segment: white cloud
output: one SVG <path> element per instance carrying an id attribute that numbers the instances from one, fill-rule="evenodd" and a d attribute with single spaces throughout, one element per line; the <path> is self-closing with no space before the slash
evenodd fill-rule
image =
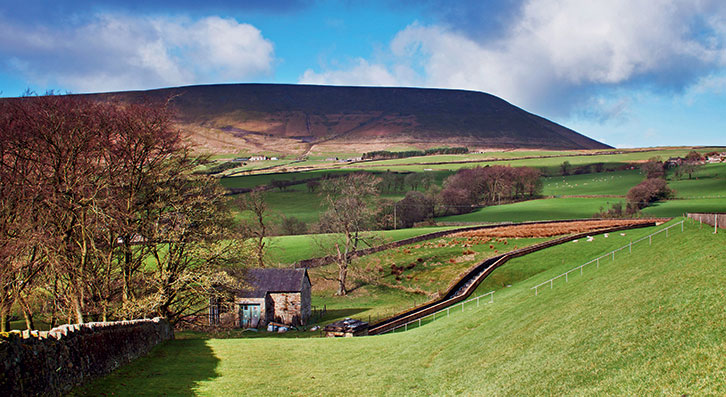
<path id="1" fill-rule="evenodd" d="M 299 79 L 299 83 L 306 84 L 352 85 L 363 86 L 395 86 L 408 85 L 412 84 L 414 73 L 408 68 L 403 65 L 397 65 L 390 69 L 385 65 L 379 63 L 373 64 L 359 57 L 349 69 L 326 71 L 318 73 L 308 68 Z"/>
<path id="2" fill-rule="evenodd" d="M 399 32 L 390 44 L 391 63 L 369 65 L 362 59 L 353 68 L 316 73 L 308 69 L 301 80 L 314 76 L 317 83 L 358 84 L 381 76 L 400 78 L 393 70 L 404 66 L 407 70 L 419 70 L 419 76 L 406 75 L 407 79 L 432 87 L 472 89 L 489 92 L 535 111 L 554 113 L 568 113 L 582 103 L 591 104 L 597 89 L 622 87 L 631 84 L 641 84 L 656 89 L 680 90 L 696 81 L 699 75 L 726 66 L 726 32 L 723 24 L 726 7 L 713 0 L 692 1 L 614 0 L 597 2 L 576 0 L 528 0 L 511 23 L 508 31 L 495 41 L 480 41 L 470 35 L 440 26 L 423 26 L 414 24 Z M 362 70 L 361 65 L 376 66 L 376 76 L 356 73 Z"/>
<path id="3" fill-rule="evenodd" d="M 22 73 L 33 83 L 46 86 L 56 84 L 68 89 L 81 92 L 129 89 L 212 82 L 246 80 L 271 73 L 274 56 L 273 44 L 262 36 L 261 32 L 252 25 L 240 23 L 233 19 L 209 17 L 198 20 L 161 18 L 139 18 L 114 15 L 99 15 L 84 25 L 58 30 L 19 26 L 5 21 L 0 21 L 0 51 L 14 61 L 5 63 L 6 68 Z"/>

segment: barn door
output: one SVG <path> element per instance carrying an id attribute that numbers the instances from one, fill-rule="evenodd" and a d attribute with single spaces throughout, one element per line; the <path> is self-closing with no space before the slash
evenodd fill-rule
<path id="1" fill-rule="evenodd" d="M 253 328 L 257 327 L 260 317 L 260 304 L 250 304 L 248 305 L 240 305 L 240 326 L 243 328 Z"/>

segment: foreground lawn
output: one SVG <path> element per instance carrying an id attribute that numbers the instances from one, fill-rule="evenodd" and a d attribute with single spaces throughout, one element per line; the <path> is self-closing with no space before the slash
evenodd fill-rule
<path id="1" fill-rule="evenodd" d="M 609 239 L 596 239 L 584 252 L 579 242 L 553 248 L 527 262 L 541 269 L 534 277 L 525 279 L 497 292 L 494 304 L 468 309 L 414 330 L 382 336 L 338 339 L 175 339 L 154 350 L 152 354 L 77 392 L 86 395 L 305 395 L 725 395 L 726 389 L 726 314 L 722 306 L 726 298 L 726 270 L 723 258 L 726 253 L 726 233 L 715 235 L 690 223 L 684 233 L 674 230 L 667 240 L 661 233 L 650 247 L 647 242 L 637 245 L 632 254 L 622 253 L 617 260 L 555 284 L 535 297 L 529 287 L 610 249 Z"/>

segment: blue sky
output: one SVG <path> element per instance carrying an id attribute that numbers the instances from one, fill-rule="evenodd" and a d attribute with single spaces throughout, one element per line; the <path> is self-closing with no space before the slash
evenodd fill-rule
<path id="1" fill-rule="evenodd" d="M 514 104 L 616 147 L 641 147 L 661 145 L 726 145 L 726 3 L 720 0 L 611 0 L 607 1 L 541 0 L 446 1 L 442 0 L 317 1 L 311 0 L 261 1 L 184 0 L 166 1 L 120 0 L 72 1 L 13 0 L 0 2 L 0 96 L 19 96 L 27 89 L 42 93 L 48 90 L 78 93 L 230 82 L 255 82 L 455 88 L 490 92 Z"/>

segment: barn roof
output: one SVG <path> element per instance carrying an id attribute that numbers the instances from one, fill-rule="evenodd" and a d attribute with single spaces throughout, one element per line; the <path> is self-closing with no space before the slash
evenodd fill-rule
<path id="1" fill-rule="evenodd" d="M 258 268 L 256 269 L 249 269 L 245 274 L 245 282 L 248 287 L 243 290 L 238 292 L 238 297 L 257 298 L 262 298 L 269 292 L 301 292 L 305 279 L 309 280 L 306 269 L 288 269 Z"/>

